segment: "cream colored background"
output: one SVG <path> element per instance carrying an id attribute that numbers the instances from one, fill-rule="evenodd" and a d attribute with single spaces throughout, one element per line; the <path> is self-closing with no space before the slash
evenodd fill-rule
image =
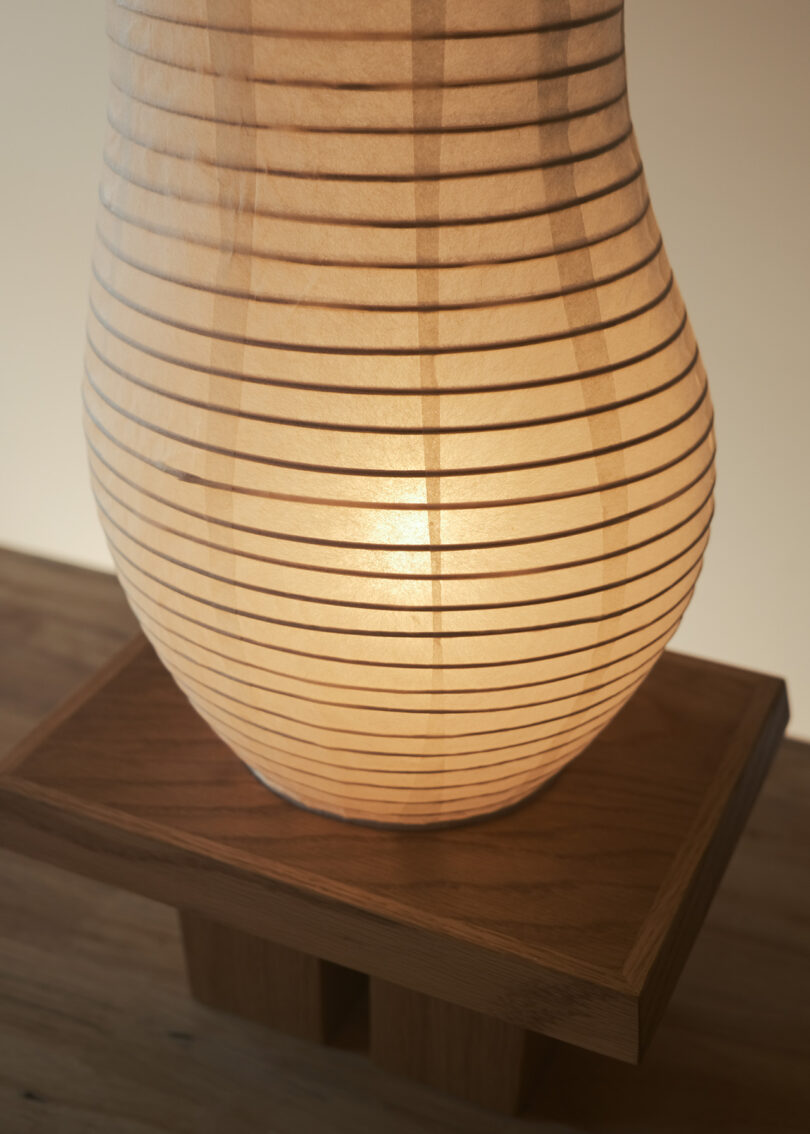
<path id="1" fill-rule="evenodd" d="M 810 3 L 806 0 L 626 0 L 631 103 L 655 208 L 707 364 L 717 415 L 719 479 L 715 525 L 703 575 L 675 645 L 685 651 L 787 675 L 793 704 L 792 735 L 810 737 L 810 368 L 807 364 L 810 332 L 810 226 L 806 217 L 810 174 Z M 106 96 L 106 54 L 102 0 L 28 0 L 4 5 L 0 60 L 0 128 L 4 155 L 0 197 L 2 233 L 0 368 L 0 543 L 100 567 L 110 563 L 91 502 L 80 426 L 79 393 L 86 288 Z"/>

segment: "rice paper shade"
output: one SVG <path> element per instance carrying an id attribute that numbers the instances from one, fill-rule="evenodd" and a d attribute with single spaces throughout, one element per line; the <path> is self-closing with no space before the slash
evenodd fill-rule
<path id="1" fill-rule="evenodd" d="M 621 5 L 607 0 L 329 0 L 128 0 L 110 5 L 111 71 L 109 118 L 92 274 L 84 399 L 89 461 L 101 518 L 127 598 L 163 662 L 211 728 L 274 790 L 309 808 L 360 821 L 419 826 L 468 819 L 514 805 L 556 774 L 594 739 L 642 682 L 677 627 L 695 586 L 711 522 L 714 440 L 705 374 L 652 210 L 628 110 Z"/>

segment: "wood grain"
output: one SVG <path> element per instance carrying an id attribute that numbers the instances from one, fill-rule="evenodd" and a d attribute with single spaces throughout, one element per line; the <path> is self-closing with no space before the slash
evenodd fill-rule
<path id="1" fill-rule="evenodd" d="M 806 915 L 810 873 L 810 747 L 784 741 L 643 1065 L 635 1067 L 560 1047 L 529 1119 L 498 1119 L 432 1091 L 405 1084 L 349 1051 L 324 1050 L 204 1008 L 188 997 L 175 915 L 165 906 L 6 852 L 0 858 L 0 1103 L 4 1134 L 222 1134 L 254 1134 L 272 1122 L 273 1134 L 355 1134 L 359 1129 L 405 1134 L 586 1131 L 612 1134 L 804 1134 L 810 1106 L 810 1030 L 808 1026 L 810 931 Z M 82 645 L 61 661 L 68 614 L 77 585 L 71 568 L 0 552 L 0 622 L 4 644 L 13 643 L 18 668 L 41 683 L 13 706 L 14 674 L 4 655 L 4 684 L 0 692 L 0 743 L 6 748 L 70 691 L 71 684 L 95 670 L 111 634 L 123 642 L 132 624 L 119 597 L 120 624 L 107 623 L 104 595 L 118 593 L 114 580 L 87 572 L 80 587 L 89 598 Z"/>
<path id="2" fill-rule="evenodd" d="M 553 1042 L 508 1023 L 375 978 L 370 984 L 370 1053 L 372 1060 L 385 1069 L 442 1090 L 490 1109 L 514 1115 L 523 1106 L 538 1070 L 541 1053 L 550 1054 Z"/>
<path id="3" fill-rule="evenodd" d="M 114 576 L 24 554 L 0 550 L 0 600 L 2 647 L 0 651 L 0 743 L 5 751 L 29 733 L 54 707 L 97 671 L 134 633 L 137 625 Z"/>
<path id="4" fill-rule="evenodd" d="M 298 809 L 267 790 L 243 767 L 189 707 L 146 643 L 132 643 L 109 665 L 110 679 L 33 748 L 26 744 L 0 777 L 2 843 L 309 954 L 591 1050 L 635 1062 L 649 1038 L 787 719 L 784 686 L 778 679 L 667 653 L 647 683 L 592 747 L 546 790 L 521 808 L 469 828 L 403 832 L 356 827 Z"/>
<path id="5" fill-rule="evenodd" d="M 187 975 L 192 994 L 202 1003 L 313 1042 L 324 1043 L 337 1034 L 344 1019 L 364 990 L 366 982 L 361 974 L 256 936 L 242 932 L 187 911 L 180 911 L 180 921 Z"/>

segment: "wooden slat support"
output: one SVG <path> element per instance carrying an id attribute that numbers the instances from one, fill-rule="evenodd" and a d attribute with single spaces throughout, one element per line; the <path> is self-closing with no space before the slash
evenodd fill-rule
<path id="1" fill-rule="evenodd" d="M 354 971 L 221 924 L 195 913 L 179 911 L 188 980 L 193 997 L 205 1005 L 243 1017 L 306 1040 L 325 1044 L 336 1035 L 343 1020 L 365 987 L 365 977 Z"/>
<path id="2" fill-rule="evenodd" d="M 371 1022 L 370 1053 L 373 1061 L 389 1071 L 418 1081 L 493 1110 L 515 1115 L 527 1100 L 536 1076 L 554 1049 L 553 1041 L 501 1020 L 372 977 L 370 985 Z"/>

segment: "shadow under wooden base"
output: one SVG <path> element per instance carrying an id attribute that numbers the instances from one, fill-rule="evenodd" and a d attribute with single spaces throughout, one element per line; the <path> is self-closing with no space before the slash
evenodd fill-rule
<path id="1" fill-rule="evenodd" d="M 192 912 L 180 910 L 180 921 L 188 981 L 193 996 L 204 1005 L 240 1016 L 312 1042 L 327 1043 L 336 1035 L 345 1017 L 365 990 L 366 978 L 360 973 L 224 925 Z"/>

